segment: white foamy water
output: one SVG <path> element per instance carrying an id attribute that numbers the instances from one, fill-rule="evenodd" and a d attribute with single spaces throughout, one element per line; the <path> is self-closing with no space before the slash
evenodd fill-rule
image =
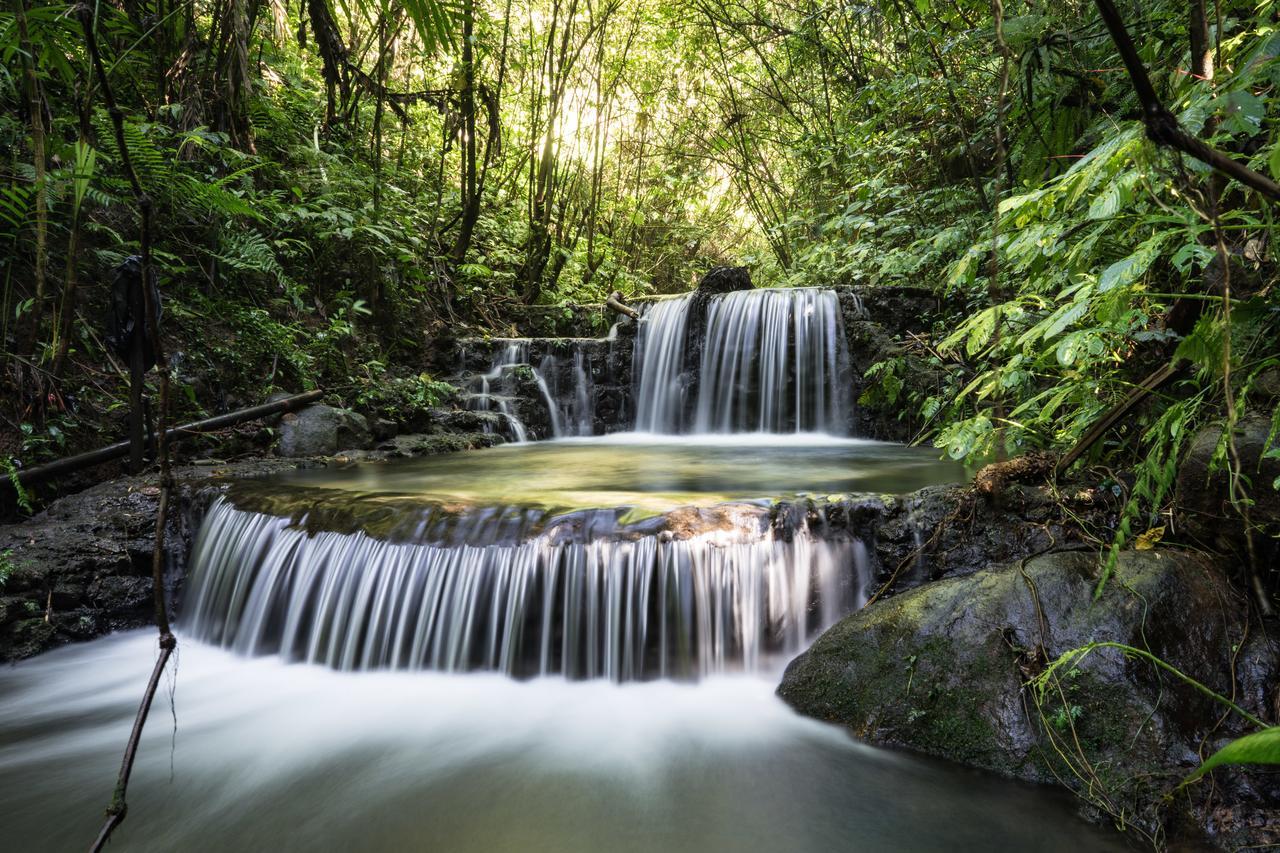
<path id="1" fill-rule="evenodd" d="M 130 788 L 129 813 L 111 848 L 123 851 L 333 850 L 338 851 L 757 851 L 1044 850 L 1117 849 L 1109 837 L 1069 816 L 1063 801 L 1044 792 L 862 746 L 837 729 L 795 715 L 773 695 L 773 678 L 715 677 L 693 685 L 659 681 L 624 685 L 544 679 L 520 682 L 497 675 L 384 672 L 346 673 L 269 658 L 246 659 L 181 636 L 175 676 L 167 676 L 152 712 Z M 0 814 L 4 814 L 6 850 L 35 852 L 85 849 L 99 827 L 134 711 L 155 654 L 154 631 L 137 631 L 66 649 L 0 671 Z"/>

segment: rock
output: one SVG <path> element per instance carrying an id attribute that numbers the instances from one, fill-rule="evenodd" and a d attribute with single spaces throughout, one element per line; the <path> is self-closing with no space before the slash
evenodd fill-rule
<path id="1" fill-rule="evenodd" d="M 1249 393 L 1251 398 L 1265 403 L 1280 400 L 1280 368 L 1272 367 L 1259 373 L 1254 379 Z"/>
<path id="2" fill-rule="evenodd" d="M 1211 425 L 1195 435 L 1177 473 L 1178 525 L 1180 535 L 1210 549 L 1232 555 L 1239 566 L 1247 565 L 1250 549 L 1243 520 L 1230 501 L 1226 470 L 1209 471 L 1222 434 L 1221 425 Z M 1252 502 L 1248 517 L 1254 527 L 1252 547 L 1259 571 L 1271 570 L 1262 580 L 1274 597 L 1280 585 L 1280 492 L 1272 485 L 1280 476 L 1280 458 L 1263 458 L 1271 426 L 1269 417 L 1256 413 L 1246 414 L 1237 424 L 1235 441 L 1246 480 L 1245 489 Z"/>
<path id="3" fill-rule="evenodd" d="M 399 427 L 396 422 L 386 418 L 377 417 L 373 419 L 370 425 L 374 441 L 379 442 L 383 442 L 395 436 L 399 432 Z"/>
<path id="4" fill-rule="evenodd" d="M 288 392 L 282 391 L 276 391 L 269 395 L 263 404 L 268 404 L 275 403 L 295 395 Z M 269 415 L 261 419 L 262 423 L 270 427 L 274 427 L 279 424 L 283 416 L 280 412 L 276 414 Z"/>
<path id="5" fill-rule="evenodd" d="M 8 565 L 7 576 L 0 585 L 0 662 L 31 656 L 68 641 L 89 639 L 109 631 L 133 628 L 151 623 L 154 614 L 151 569 L 158 495 L 156 472 L 110 480 L 56 500 L 42 512 L 23 522 L 0 526 L 0 559 Z M 173 466 L 176 485 L 166 525 L 165 590 L 171 605 L 178 597 L 190 542 L 207 498 L 226 486 L 218 477 L 251 478 L 315 464 L 305 461 L 257 458 L 215 467 L 180 464 Z"/>
<path id="6" fill-rule="evenodd" d="M 494 446 L 503 442 L 502 436 L 492 433 L 444 433 L 431 435 L 421 434 L 409 434 L 397 436 L 380 446 L 387 454 L 389 458 L 397 458 L 439 454 Z"/>
<path id="7" fill-rule="evenodd" d="M 801 713 L 847 726 L 859 737 L 873 743 L 907 747 L 1029 781 L 1067 783 L 1099 813 L 1121 814 L 1151 834 L 1206 826 L 1222 843 L 1247 843 L 1266 834 L 1252 825 L 1265 813 L 1264 825 L 1280 833 L 1280 779 L 1244 769 L 1218 772 L 1212 807 L 1209 784 L 1197 784 L 1180 797 L 1163 799 L 1209 752 L 1248 729 L 1237 716 L 1225 715 L 1223 706 L 1144 660 L 1108 647 L 1061 668 L 1037 709 L 1037 692 L 1024 685 L 1063 653 L 1094 641 L 1114 641 L 1147 650 L 1218 693 L 1235 696 L 1252 712 L 1274 723 L 1274 709 L 1262 707 L 1260 683 L 1274 685 L 1280 669 L 1274 647 L 1255 646 L 1247 656 L 1249 688 L 1232 690 L 1232 652 L 1246 634 L 1241 605 L 1205 557 L 1176 551 L 1124 551 L 1099 600 L 1094 600 L 1100 563 L 1094 552 L 1060 552 L 937 582 L 874 604 L 838 623 L 789 665 L 778 693 Z M 1235 823 L 1219 811 L 1224 804 L 1239 807 Z"/>
<path id="8" fill-rule="evenodd" d="M 716 266 L 706 273 L 697 285 L 697 291 L 712 294 L 719 294 L 752 289 L 753 285 L 748 268 L 744 267 Z"/>
<path id="9" fill-rule="evenodd" d="M 367 420 L 357 413 L 325 405 L 311 405 L 298 412 L 285 415 L 281 420 L 281 437 L 277 451 L 278 455 L 291 458 L 311 456 L 332 455 L 340 450 L 367 448 L 372 442 L 372 435 Z"/>
<path id="10" fill-rule="evenodd" d="M 434 408 L 429 411 L 429 432 L 433 434 L 456 433 L 480 433 L 485 432 L 502 433 L 507 423 L 505 418 L 498 411 L 457 409 Z"/>

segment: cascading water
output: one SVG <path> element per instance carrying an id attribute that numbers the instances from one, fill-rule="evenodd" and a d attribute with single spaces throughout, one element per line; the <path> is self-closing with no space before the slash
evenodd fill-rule
<path id="1" fill-rule="evenodd" d="M 527 541 L 481 543 L 472 526 L 471 544 L 393 543 L 362 534 L 305 533 L 284 518 L 243 511 L 220 499 L 210 510 L 194 548 L 186 622 L 196 636 L 246 654 L 269 654 L 346 669 L 403 668 L 453 671 L 491 670 L 519 676 L 547 675 L 627 681 L 661 677 L 691 677 L 760 667 L 770 656 L 797 653 L 805 641 L 861 601 L 869 569 L 865 546 L 848 536 L 822 536 L 802 517 L 779 534 L 757 507 L 741 507 L 738 518 L 721 509 L 719 523 L 681 539 L 671 533 L 640 536 L 622 529 L 603 537 L 598 526 L 553 525 Z"/>
<path id="2" fill-rule="evenodd" d="M 718 524 L 656 530 L 619 524 L 634 497 L 607 483 L 596 510 L 543 517 L 508 499 L 445 498 L 444 523 L 411 520 L 387 539 L 364 532 L 307 532 L 289 519 L 214 504 L 195 547 L 188 619 L 198 636 L 247 654 L 270 654 L 347 669 L 491 670 L 518 676 L 556 675 L 621 680 L 700 676 L 730 670 L 752 670 L 801 649 L 806 640 L 860 603 L 871 572 L 867 549 L 855 537 L 811 524 L 804 514 L 772 524 L 760 505 L 723 504 Z M 638 431 L 651 433 L 843 433 L 848 422 L 847 358 L 839 301 L 831 289 L 752 290 L 658 301 L 645 313 L 631 358 Z M 471 407 L 501 413 L 517 443 L 531 438 L 592 435 L 595 415 L 590 350 L 613 361 L 613 344 L 591 339 L 511 339 L 473 344 L 488 348 L 489 369 L 469 381 Z M 669 451 L 642 470 L 653 489 L 679 492 L 682 484 Z M 572 474 L 563 499 L 577 506 L 590 474 Z M 703 451 L 689 475 L 705 470 L 711 451 Z M 552 471 L 527 473 L 545 483 Z"/>
<path id="3" fill-rule="evenodd" d="M 511 438 L 517 442 L 525 442 L 529 436 L 523 421 L 517 414 L 511 396 L 493 391 L 495 384 L 504 390 L 510 379 L 509 374 L 510 369 L 527 361 L 527 342 L 512 341 L 496 354 L 487 372 L 474 376 L 469 383 L 468 408 L 474 411 L 497 411 L 504 419 L 511 433 Z"/>
<path id="4" fill-rule="evenodd" d="M 646 312 L 641 321 L 633 364 L 637 374 L 633 382 L 637 404 L 636 430 L 644 432 L 665 433 L 677 432 L 683 418 L 688 388 L 688 379 L 684 368 L 689 297 L 658 301 Z"/>
<path id="5" fill-rule="evenodd" d="M 637 430 L 661 433 L 724 433 L 745 432 L 846 434 L 850 415 L 848 359 L 838 296 L 831 290 L 801 288 L 749 290 L 708 297 L 704 327 L 689 328 L 689 318 L 699 296 L 694 295 L 658 302 L 642 318 L 635 360 Z M 688 355 L 690 339 L 700 335 L 701 354 L 694 365 Z"/>
<path id="6" fill-rule="evenodd" d="M 532 382 L 532 388 L 527 392 L 536 395 L 538 404 L 546 411 L 548 434 L 532 436 L 536 438 L 554 438 L 591 435 L 593 430 L 592 392 L 588 359 L 579 347 L 574 349 L 571 371 L 563 381 L 560 359 L 549 353 L 542 356 L 535 366 L 531 339 L 508 339 L 495 351 L 487 371 L 472 376 L 466 384 L 468 408 L 474 411 L 497 411 L 506 423 L 512 440 L 519 442 L 531 440 L 531 430 L 519 408 L 522 380 Z M 520 370 L 528 371 L 526 376 L 521 376 Z"/>

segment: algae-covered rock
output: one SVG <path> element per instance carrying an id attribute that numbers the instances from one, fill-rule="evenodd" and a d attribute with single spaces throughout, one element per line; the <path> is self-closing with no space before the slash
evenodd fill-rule
<path id="1" fill-rule="evenodd" d="M 1030 781 L 1066 783 L 1096 808 L 1154 833 L 1210 824 L 1203 785 L 1167 802 L 1161 799 L 1211 751 L 1247 727 L 1209 697 L 1146 660 L 1114 648 L 1100 648 L 1056 671 L 1042 697 L 1027 684 L 1063 653 L 1099 641 L 1117 642 L 1147 651 L 1217 692 L 1233 696 L 1268 720 L 1266 690 L 1233 690 L 1230 672 L 1246 636 L 1239 604 L 1210 563 L 1195 554 L 1167 551 L 1125 551 L 1098 599 L 1099 559 L 1092 551 L 1051 554 L 933 583 L 873 605 L 835 625 L 789 666 L 779 690 L 781 697 L 804 714 L 845 725 L 868 742 L 903 746 Z M 1235 798 L 1247 820 L 1218 821 L 1213 830 L 1233 839 L 1258 837 L 1258 809 L 1280 831 L 1277 785 L 1236 773 L 1219 781 L 1215 806 Z M 1249 644 L 1250 680 L 1275 685 L 1277 663 L 1274 648 Z"/>

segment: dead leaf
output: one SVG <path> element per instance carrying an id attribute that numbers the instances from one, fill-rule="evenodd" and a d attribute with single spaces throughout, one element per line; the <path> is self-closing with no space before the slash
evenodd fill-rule
<path id="1" fill-rule="evenodd" d="M 1165 531 L 1165 526 L 1157 526 L 1146 531 L 1136 538 L 1134 546 L 1136 550 L 1150 550 L 1154 549 L 1155 545 L 1161 541 Z"/>

